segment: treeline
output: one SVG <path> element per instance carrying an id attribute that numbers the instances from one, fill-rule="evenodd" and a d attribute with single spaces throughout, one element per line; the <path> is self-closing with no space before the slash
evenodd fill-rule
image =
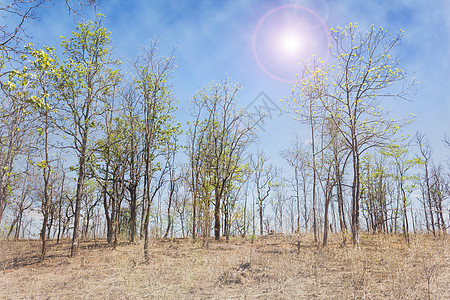
<path id="1" fill-rule="evenodd" d="M 156 40 L 126 67 L 115 57 L 109 31 L 103 25 L 104 17 L 99 14 L 94 21 L 80 22 L 70 37 L 63 38 L 60 48 L 45 47 L 37 50 L 30 42 L 22 51 L 8 39 L 2 39 L 0 134 L 1 143 L 0 214 L 3 235 L 9 238 L 22 238 L 32 219 L 39 221 L 43 260 L 46 254 L 46 241 L 50 238 L 60 239 L 70 235 L 72 240 L 71 255 L 77 255 L 79 238 L 105 238 L 115 248 L 120 239 L 143 240 L 145 257 L 148 261 L 149 236 L 200 238 L 206 246 L 210 237 L 264 234 L 272 232 L 292 233 L 313 230 L 315 241 L 326 245 L 329 229 L 341 233 L 345 244 L 347 231 L 352 233 L 352 244 L 358 244 L 361 227 L 369 232 L 402 233 L 409 243 L 409 233 L 426 230 L 436 235 L 446 232 L 447 199 L 450 195 L 448 167 L 433 162 L 431 147 L 422 133 L 414 137 L 402 136 L 401 131 L 411 119 L 394 120 L 382 105 L 390 98 L 408 98 L 408 92 L 414 85 L 414 80 L 401 70 L 393 53 L 403 34 L 391 36 L 384 29 L 371 27 L 368 32 L 359 32 L 355 24 L 331 30 L 330 61 L 313 58 L 306 64 L 290 96 L 284 99 L 287 109 L 311 135 L 307 145 L 297 141 L 280 154 L 292 169 L 283 173 L 257 145 L 257 128 L 266 116 L 260 108 L 260 115 L 251 114 L 241 106 L 239 98 L 240 85 L 228 78 L 210 84 L 196 93 L 190 103 L 191 121 L 183 125 L 174 119 L 177 103 L 172 93 L 174 64 L 174 55 L 160 56 Z"/>

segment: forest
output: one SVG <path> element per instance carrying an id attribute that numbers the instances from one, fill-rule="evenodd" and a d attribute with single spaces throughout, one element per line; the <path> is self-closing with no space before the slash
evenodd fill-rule
<path id="1" fill-rule="evenodd" d="M 356 23 L 330 29 L 330 61 L 311 57 L 301 71 L 291 93 L 282 100 L 287 112 L 309 135 L 308 143 L 295 142 L 280 153 L 291 170 L 283 170 L 271 162 L 270 157 L 258 143 L 258 126 L 267 116 L 264 111 L 250 112 L 243 107 L 239 95 L 241 86 L 228 77 L 210 83 L 193 95 L 190 103 L 191 119 L 186 124 L 175 119 L 178 103 L 173 94 L 174 53 L 159 54 L 157 38 L 126 64 L 117 58 L 103 14 L 93 20 L 79 22 L 71 36 L 61 38 L 61 45 L 38 48 L 28 40 L 22 25 L 33 19 L 33 13 L 46 1 L 31 1 L 35 6 L 14 0 L 12 6 L 0 5 L 3 14 L 13 14 L 21 20 L 16 28 L 0 27 L 0 77 L 1 81 L 0 112 L 0 232 L 3 239 L 25 239 L 39 237 L 41 241 L 41 259 L 45 260 L 47 240 L 71 239 L 70 256 L 77 256 L 80 240 L 104 238 L 115 249 L 120 241 L 142 241 L 145 260 L 149 260 L 149 239 L 176 237 L 200 240 L 204 248 L 214 239 L 263 235 L 311 233 L 315 244 L 326 247 L 329 233 L 339 233 L 342 245 L 360 243 L 360 233 L 398 233 L 408 245 L 412 233 L 429 233 L 435 236 L 445 235 L 450 221 L 448 206 L 450 171 L 448 161 L 435 161 L 432 146 L 424 134 L 406 135 L 404 129 L 415 119 L 413 114 L 394 119 L 389 109 L 389 101 L 413 101 L 417 81 L 401 69 L 401 60 L 394 55 L 404 32 L 389 33 L 380 26 L 361 31 Z M 95 1 L 66 1 L 69 12 L 76 13 L 76 8 L 92 5 Z M 450 148 L 450 138 L 443 136 L 442 141 Z"/>
<path id="2" fill-rule="evenodd" d="M 121 57 L 108 26 L 109 17 L 101 14 L 83 20 L 84 11 L 97 11 L 98 0 L 67 0 L 62 3 L 67 15 L 74 16 L 72 34 L 60 37 L 59 45 L 40 46 L 28 32 L 29 24 L 40 24 L 39 16 L 57 2 L 50 0 L 14 0 L 0 3 L 0 15 L 7 25 L 0 24 L 0 298 L 18 299 L 266 299 L 449 299 L 449 273 L 448 228 L 450 221 L 450 136 L 441 136 L 441 145 L 432 145 L 430 137 L 414 128 L 415 114 L 393 110 L 393 103 L 414 101 L 417 90 L 421 88 L 411 72 L 404 71 L 401 50 L 405 31 L 392 32 L 374 25 L 364 28 L 355 22 L 329 29 L 328 57 L 312 56 L 300 66 L 291 90 L 279 102 L 285 117 L 293 119 L 299 134 L 274 155 L 262 142 L 261 128 L 269 124 L 272 112 L 265 103 L 252 102 L 253 106 L 246 108 L 241 85 L 226 74 L 212 79 L 186 100 L 177 98 L 177 50 L 163 51 L 158 37 L 140 47 L 137 56 Z M 189 113 L 188 119 L 180 118 L 179 109 Z"/>

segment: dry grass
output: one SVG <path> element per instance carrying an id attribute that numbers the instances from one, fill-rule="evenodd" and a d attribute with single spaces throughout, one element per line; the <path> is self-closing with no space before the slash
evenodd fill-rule
<path id="1" fill-rule="evenodd" d="M 339 236 L 331 236 L 329 245 L 324 249 L 319 249 L 312 244 L 310 235 L 258 237 L 253 243 L 247 238 L 233 238 L 230 242 L 220 241 L 210 243 L 209 249 L 202 249 L 200 243 L 178 239 L 153 241 L 150 248 L 151 263 L 144 264 L 142 245 L 121 244 L 115 252 L 107 247 L 105 241 L 84 241 L 78 258 L 67 258 L 70 245 L 66 240 L 60 246 L 50 241 L 49 258 L 39 263 L 39 241 L 0 241 L 0 299 L 209 299 L 450 299 L 450 259 L 447 236 L 435 239 L 429 236 L 413 236 L 411 245 L 407 247 L 401 237 L 381 235 L 362 235 L 360 249 L 349 246 L 341 249 Z"/>

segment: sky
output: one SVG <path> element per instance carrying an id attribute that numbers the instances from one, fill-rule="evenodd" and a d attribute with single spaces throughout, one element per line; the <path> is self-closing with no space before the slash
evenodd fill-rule
<path id="1" fill-rule="evenodd" d="M 372 25 L 381 26 L 393 34 L 401 30 L 405 30 L 405 35 L 396 51 L 403 69 L 417 78 L 418 84 L 410 102 L 387 101 L 384 106 L 392 110 L 395 115 L 417 114 L 416 120 L 405 130 L 412 135 L 418 130 L 425 133 L 432 143 L 436 159 L 442 160 L 450 156 L 450 151 L 442 142 L 446 133 L 450 136 L 450 94 L 448 90 L 450 79 L 450 2 L 442 0 L 431 1 L 385 0 L 371 1 L 349 0 L 328 0 L 273 1 L 239 0 L 222 1 L 102 0 L 96 9 L 85 9 L 81 16 L 69 15 L 63 1 L 55 1 L 51 7 L 40 10 L 39 21 L 27 25 L 28 32 L 37 46 L 47 45 L 56 47 L 61 41 L 60 36 L 69 36 L 81 18 L 92 20 L 98 12 L 106 16 L 105 27 L 111 32 L 116 54 L 125 64 L 138 55 L 141 48 L 149 45 L 158 36 L 160 55 L 169 55 L 175 47 L 176 66 L 173 79 L 173 92 L 179 104 L 178 120 L 184 123 L 189 119 L 190 102 L 195 92 L 211 82 L 221 80 L 228 76 L 242 86 L 240 97 L 242 105 L 251 109 L 256 103 L 265 103 L 272 113 L 258 130 L 260 137 L 259 144 L 272 159 L 275 164 L 283 165 L 279 152 L 294 143 L 296 133 L 301 141 L 306 142 L 308 138 L 308 128 L 291 119 L 288 113 L 282 111 L 283 106 L 279 100 L 290 95 L 296 73 L 300 72 L 302 61 L 315 54 L 326 58 L 327 52 L 326 47 L 329 28 L 357 22 L 360 29 L 365 32 Z"/>

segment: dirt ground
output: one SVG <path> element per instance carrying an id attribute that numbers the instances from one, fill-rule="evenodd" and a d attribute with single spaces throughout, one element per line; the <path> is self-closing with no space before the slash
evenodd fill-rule
<path id="1" fill-rule="evenodd" d="M 287 236 L 281 235 L 256 237 L 254 241 L 249 238 L 236 237 L 228 241 L 211 241 L 208 248 L 202 248 L 201 243 L 180 239 L 153 240 L 150 249 L 150 264 L 144 264 L 142 244 L 122 243 L 115 252 L 103 241 L 82 241 L 79 257 L 68 258 L 70 241 L 64 241 L 58 245 L 50 240 L 49 257 L 43 262 L 39 262 L 40 241 L 0 241 L 0 299 L 450 299 L 450 257 L 447 236 L 436 238 L 420 235 L 412 236 L 409 248 L 400 236 L 374 235 L 362 234 L 360 248 L 355 248 L 350 245 L 341 248 L 341 236 L 331 235 L 329 246 L 325 248 L 316 247 L 310 235 Z"/>

